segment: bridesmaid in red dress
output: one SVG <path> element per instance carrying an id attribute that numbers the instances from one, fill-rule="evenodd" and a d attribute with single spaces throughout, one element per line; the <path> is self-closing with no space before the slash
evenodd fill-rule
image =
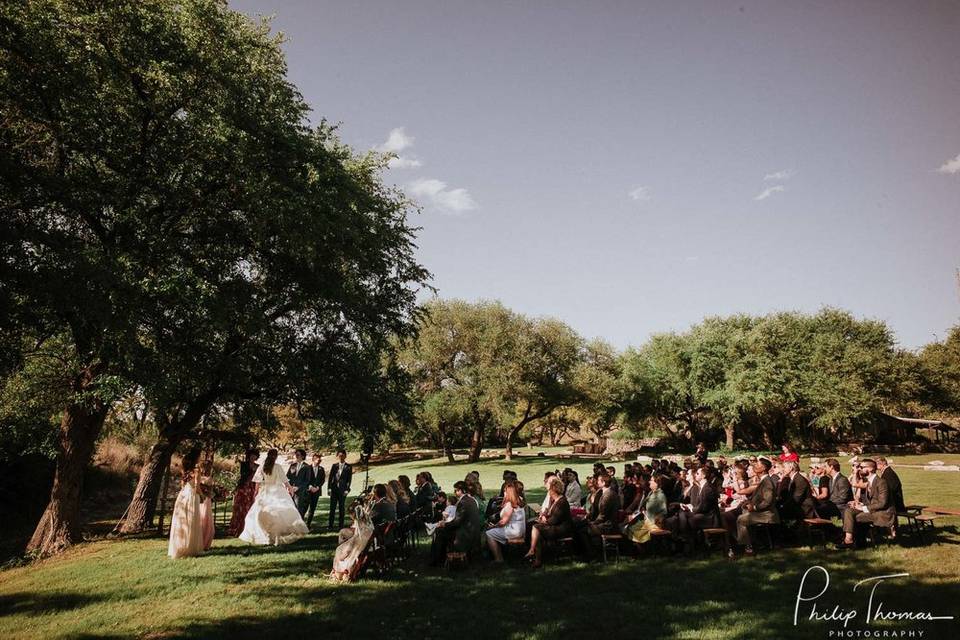
<path id="1" fill-rule="evenodd" d="M 256 497 L 257 489 L 257 484 L 253 482 L 253 478 L 259 466 L 256 462 L 261 453 L 256 449 L 249 449 L 246 454 L 245 460 L 240 464 L 240 475 L 234 497 L 231 521 L 228 530 L 228 534 L 237 537 L 243 530 L 246 516 Z"/>

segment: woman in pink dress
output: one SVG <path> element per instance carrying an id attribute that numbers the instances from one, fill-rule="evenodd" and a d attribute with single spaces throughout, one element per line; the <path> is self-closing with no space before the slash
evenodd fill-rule
<path id="1" fill-rule="evenodd" d="M 212 461 L 206 460 L 202 466 L 200 485 L 201 502 L 200 507 L 200 516 L 202 528 L 202 535 L 203 551 L 208 550 L 212 545 L 215 531 L 214 526 L 213 512 L 211 495 L 212 489 Z"/>

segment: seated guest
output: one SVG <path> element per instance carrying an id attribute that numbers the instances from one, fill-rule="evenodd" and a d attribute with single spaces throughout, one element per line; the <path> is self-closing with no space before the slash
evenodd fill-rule
<path id="1" fill-rule="evenodd" d="M 456 515 L 457 503 L 457 496 L 452 494 L 453 495 L 446 496 L 442 491 L 439 495 L 444 496 L 444 505 L 441 514 L 441 520 L 448 522 L 452 521 Z"/>
<path id="2" fill-rule="evenodd" d="M 606 474 L 600 474 L 595 479 L 598 490 L 593 510 L 588 518 L 590 531 L 595 537 L 604 534 L 618 533 L 617 520 L 617 514 L 621 505 L 619 494 L 612 488 L 613 480 Z"/>
<path id="3" fill-rule="evenodd" d="M 728 487 L 729 495 L 721 511 L 721 525 L 726 529 L 731 540 L 736 538 L 736 521 L 743 510 L 743 506 L 755 490 L 760 479 L 748 474 L 742 466 L 738 465 L 734 467 L 733 483 Z"/>
<path id="4" fill-rule="evenodd" d="M 579 480 L 578 475 L 572 468 L 566 468 L 563 472 L 562 479 L 565 483 L 564 494 L 567 499 L 569 507 L 580 507 L 582 503 L 583 493 Z"/>
<path id="5" fill-rule="evenodd" d="M 809 479 L 811 487 L 811 492 L 815 503 L 819 501 L 828 499 L 828 484 L 823 465 L 818 463 L 811 465 Z"/>
<path id="6" fill-rule="evenodd" d="M 544 474 L 544 487 L 547 491 L 545 497 L 540 506 L 541 511 L 549 508 L 552 498 L 549 492 L 550 479 L 557 477 L 556 476 L 555 472 L 549 471 Z"/>
<path id="7" fill-rule="evenodd" d="M 782 519 L 799 521 L 805 518 L 812 518 L 816 517 L 814 501 L 809 481 L 800 473 L 798 463 L 793 461 L 783 462 L 786 482 L 786 488 L 782 494 L 779 506 L 780 514 Z"/>
<path id="8" fill-rule="evenodd" d="M 436 498 L 436 493 L 432 484 L 428 480 L 425 472 L 421 472 L 415 476 L 416 490 L 413 500 L 413 510 L 420 513 L 425 517 L 431 517 L 432 513 L 433 504 Z"/>
<path id="9" fill-rule="evenodd" d="M 374 484 L 373 491 L 374 501 L 370 510 L 370 518 L 374 526 L 397 521 L 397 516 L 395 504 L 388 499 L 388 493 L 387 486 L 381 483 Z"/>
<path id="10" fill-rule="evenodd" d="M 822 489 L 825 485 L 828 498 L 817 500 L 815 508 L 819 517 L 827 519 L 836 518 L 842 519 L 842 513 L 853 499 L 851 484 L 842 473 L 839 461 L 834 458 L 830 458 L 825 461 L 827 475 L 824 479 Z"/>
<path id="11" fill-rule="evenodd" d="M 621 502 L 624 507 L 628 505 L 632 504 L 637 495 L 637 489 L 632 471 L 629 475 L 625 475 L 620 490 L 621 498 Z"/>
<path id="12" fill-rule="evenodd" d="M 708 466 L 703 466 L 696 470 L 694 479 L 696 491 L 691 491 L 691 499 L 690 503 L 683 505 L 680 512 L 680 531 L 686 533 L 694 532 L 701 529 L 717 527 L 719 523 L 719 497 L 716 490 L 711 482 L 714 476 L 714 469 Z"/>
<path id="13" fill-rule="evenodd" d="M 749 501 L 743 505 L 743 512 L 737 519 L 737 542 L 744 547 L 746 555 L 753 555 L 753 549 L 750 537 L 749 526 L 757 523 L 774 524 L 780 521 L 776 506 L 777 488 L 772 478 L 768 474 L 772 463 L 767 459 L 762 457 L 754 467 L 754 475 L 760 478 L 756 489 L 751 496 Z M 733 549 L 728 552 L 732 557 Z"/>
<path id="14" fill-rule="evenodd" d="M 870 459 L 865 459 L 859 464 L 867 475 L 866 482 L 866 487 L 862 495 L 865 502 L 851 502 L 843 513 L 843 523 L 844 539 L 841 548 L 850 548 L 854 546 L 854 532 L 857 524 L 868 524 L 880 527 L 893 527 L 896 521 L 896 508 L 892 494 L 886 481 L 877 474 L 876 463 Z"/>
<path id="15" fill-rule="evenodd" d="M 552 541 L 572 535 L 572 520 L 569 503 L 565 495 L 563 482 L 554 475 L 548 482 L 548 493 L 550 500 L 548 508 L 542 509 L 532 528 L 531 535 L 530 549 L 525 557 L 534 559 L 532 564 L 536 568 L 542 565 L 542 540 Z"/>
<path id="16" fill-rule="evenodd" d="M 397 518 L 402 519 L 409 515 L 411 510 L 411 505 L 409 496 L 406 491 L 398 480 L 390 480 L 388 484 L 396 497 L 396 504 Z"/>
<path id="17" fill-rule="evenodd" d="M 639 511 L 649 492 L 648 481 L 649 476 L 640 475 L 632 478 L 632 486 L 635 488 L 633 500 L 628 503 L 624 498 L 623 502 L 623 509 L 629 514 Z"/>
<path id="18" fill-rule="evenodd" d="M 457 500 L 454 518 L 450 522 L 443 521 L 438 524 L 433 542 L 431 546 L 431 566 L 439 566 L 443 564 L 449 547 L 459 552 L 469 552 L 475 550 L 478 544 L 483 522 L 476 499 L 468 494 L 466 482 L 459 481 L 454 484 L 454 490 Z"/>
<path id="19" fill-rule="evenodd" d="M 648 487 L 649 491 L 641 506 L 641 510 L 634 513 L 623 530 L 624 535 L 638 544 L 643 544 L 649 541 L 652 531 L 659 530 L 667 510 L 667 498 L 660 486 L 661 476 L 655 474 L 648 480 Z"/>
<path id="20" fill-rule="evenodd" d="M 596 497 L 599 496 L 595 480 L 595 476 L 587 477 L 586 488 L 583 498 L 582 505 L 585 509 L 588 515 L 589 515 Z"/>
<path id="21" fill-rule="evenodd" d="M 485 533 L 486 541 L 496 563 L 503 563 L 503 558 L 500 546 L 506 544 L 508 540 L 524 538 L 526 529 L 526 515 L 520 501 L 515 482 L 510 481 L 505 487 L 499 519 L 491 524 Z"/>
<path id="22" fill-rule="evenodd" d="M 902 484 L 900 479 L 894 470 L 888 463 L 885 457 L 881 456 L 876 458 L 878 475 L 886 482 L 891 493 L 897 513 L 904 513 L 906 510 Z"/>
<path id="23" fill-rule="evenodd" d="M 615 475 L 615 467 L 611 466 L 608 466 L 604 468 L 606 473 L 609 477 L 609 486 L 614 492 L 619 493 L 621 488 L 620 482 Z"/>

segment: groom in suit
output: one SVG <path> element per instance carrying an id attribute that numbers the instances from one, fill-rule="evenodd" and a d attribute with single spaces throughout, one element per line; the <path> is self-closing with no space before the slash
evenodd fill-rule
<path id="1" fill-rule="evenodd" d="M 311 525 L 318 501 L 322 493 L 322 489 L 325 479 L 325 471 L 321 463 L 322 458 L 320 453 L 314 453 L 312 457 L 312 463 L 311 468 L 313 472 L 313 482 L 309 489 L 309 509 L 306 520 L 308 527 Z"/>
<path id="2" fill-rule="evenodd" d="M 329 529 L 333 528 L 335 515 L 339 508 L 339 528 L 344 528 L 345 505 L 346 497 L 349 492 L 352 478 L 352 466 L 346 463 L 346 452 L 343 448 L 337 451 L 338 462 L 332 465 L 328 479 L 328 494 L 330 502 L 329 519 Z"/>
<path id="3" fill-rule="evenodd" d="M 310 501 L 311 495 L 309 490 L 314 481 L 314 475 L 313 468 L 305 462 L 306 456 L 306 451 L 302 449 L 297 449 L 295 454 L 296 462 L 292 464 L 288 470 L 287 475 L 288 482 L 296 489 L 293 497 L 302 518 L 305 515 L 310 505 Z"/>

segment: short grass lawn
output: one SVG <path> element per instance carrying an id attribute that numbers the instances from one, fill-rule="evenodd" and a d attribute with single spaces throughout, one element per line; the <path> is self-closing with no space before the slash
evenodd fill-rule
<path id="1" fill-rule="evenodd" d="M 923 631 L 923 638 L 950 637 L 960 629 L 956 620 L 866 620 L 871 581 L 854 590 L 856 582 L 883 575 L 910 574 L 885 580 L 876 589 L 871 610 L 919 616 L 960 616 L 960 518 L 939 519 L 937 545 L 890 544 L 854 552 L 799 548 L 782 549 L 733 562 L 721 556 L 624 558 L 620 564 L 587 564 L 567 559 L 535 571 L 517 561 L 500 569 L 483 561 L 456 573 L 425 567 L 426 546 L 383 580 L 372 578 L 346 586 L 327 582 L 336 534 L 318 530 L 293 545 L 278 548 L 250 547 L 234 539 L 218 538 L 213 549 L 203 557 L 176 561 L 167 559 L 165 539 L 104 540 L 80 545 L 58 557 L 0 572 L 0 638 L 264 638 L 269 637 L 432 638 L 765 638 L 840 638 L 839 632 L 878 631 L 894 638 L 893 632 Z M 408 462 L 371 468 L 371 480 L 380 481 L 428 468 L 445 490 L 472 469 L 478 470 L 488 493 L 498 488 L 503 468 L 515 469 L 528 487 L 539 487 L 545 470 L 573 466 L 585 477 L 594 461 L 526 455 L 509 463 L 501 460 L 448 464 L 441 460 Z M 907 502 L 960 508 L 960 474 L 901 467 L 897 469 L 904 482 Z M 824 571 L 829 573 L 830 585 L 818 599 L 796 603 L 802 577 L 812 567 L 802 594 L 811 598 L 824 588 Z M 960 456 L 897 457 L 901 466 L 935 459 L 957 464 Z M 810 621 L 811 608 L 833 620 Z"/>

